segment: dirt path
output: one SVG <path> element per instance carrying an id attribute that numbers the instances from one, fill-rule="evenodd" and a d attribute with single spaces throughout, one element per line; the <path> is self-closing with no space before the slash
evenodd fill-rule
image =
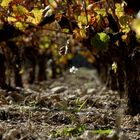
<path id="1" fill-rule="evenodd" d="M 124 101 L 119 99 L 119 94 L 115 91 L 110 90 L 105 88 L 101 83 L 95 70 L 91 70 L 83 68 L 80 68 L 75 74 L 68 72 L 70 71 L 65 72 L 62 76 L 55 80 L 49 80 L 41 83 L 37 83 L 33 85 L 27 86 L 26 89 L 20 89 L 17 91 L 8 92 L 1 90 L 0 93 L 0 139 L 5 140 L 32 140 L 61 139 L 73 139 L 77 140 L 81 139 L 106 140 L 140 140 L 140 115 L 132 117 L 128 115 L 124 115 L 124 112 L 126 104 Z"/>

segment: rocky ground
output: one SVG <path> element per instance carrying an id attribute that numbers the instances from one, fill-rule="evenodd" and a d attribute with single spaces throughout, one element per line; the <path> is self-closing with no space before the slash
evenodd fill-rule
<path id="1" fill-rule="evenodd" d="M 108 89 L 101 83 L 95 70 L 91 70 L 83 68 L 81 68 L 75 73 L 71 73 L 68 71 L 58 78 L 54 80 L 51 79 L 47 81 L 41 83 L 37 83 L 33 85 L 26 85 L 24 89 L 17 88 L 17 91 L 13 91 L 7 92 L 3 90 L 0 90 L 0 139 L 5 140 L 39 140 L 54 139 L 65 140 L 66 139 L 79 140 L 140 140 L 140 115 L 135 116 L 125 115 L 126 104 L 125 99 L 120 99 L 117 91 L 113 91 Z"/>

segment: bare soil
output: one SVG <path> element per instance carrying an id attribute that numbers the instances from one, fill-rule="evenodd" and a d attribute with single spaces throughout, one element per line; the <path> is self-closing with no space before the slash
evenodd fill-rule
<path id="1" fill-rule="evenodd" d="M 126 99 L 120 99 L 118 92 L 106 88 L 101 82 L 95 69 L 80 68 L 75 74 L 68 71 L 64 72 L 59 78 L 55 79 L 49 79 L 46 81 L 39 83 L 37 82 L 33 85 L 26 85 L 24 89 L 20 88 L 17 88 L 17 91 L 11 91 L 7 92 L 3 90 L 0 90 L 0 139 L 5 140 L 40 140 L 55 139 L 64 140 L 71 139 L 80 140 L 78 139 L 86 140 L 90 139 L 95 140 L 140 140 L 140 113 L 136 116 L 125 115 L 126 105 Z"/>

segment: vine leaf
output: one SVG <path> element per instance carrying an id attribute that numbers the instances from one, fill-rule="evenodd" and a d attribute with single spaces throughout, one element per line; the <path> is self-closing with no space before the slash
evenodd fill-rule
<path id="1" fill-rule="evenodd" d="M 119 20 L 121 27 L 122 32 L 128 33 L 130 30 L 130 26 L 129 25 L 130 21 L 130 17 L 126 15 L 124 15 L 120 17 Z"/>
<path id="2" fill-rule="evenodd" d="M 7 7 L 10 3 L 12 0 L 2 0 L 1 5 L 3 7 Z"/>
<path id="3" fill-rule="evenodd" d="M 98 8 L 97 6 L 97 9 L 94 9 L 98 15 L 102 15 L 103 17 L 107 15 L 106 13 L 106 9 L 104 8 Z"/>
<path id="4" fill-rule="evenodd" d="M 54 9 L 57 7 L 57 4 L 55 0 L 48 0 L 51 7 Z"/>
<path id="5" fill-rule="evenodd" d="M 28 16 L 27 21 L 27 22 L 31 22 L 31 23 L 36 25 L 41 21 L 42 17 L 43 11 L 36 8 L 35 8 L 30 12 L 32 15 L 33 16 Z"/>
<path id="6" fill-rule="evenodd" d="M 87 19 L 85 13 L 80 13 L 82 14 L 78 16 L 78 24 L 79 26 L 83 25 L 87 25 L 88 23 L 87 24 Z"/>
<path id="7" fill-rule="evenodd" d="M 97 51 L 100 51 L 106 49 L 108 47 L 110 40 L 110 38 L 106 33 L 102 32 L 101 33 L 97 33 L 91 40 L 91 45 L 95 47 Z"/>
<path id="8" fill-rule="evenodd" d="M 25 23 L 20 22 L 16 22 L 15 25 L 18 29 L 24 31 L 27 27 L 28 25 Z"/>
<path id="9" fill-rule="evenodd" d="M 116 7 L 115 12 L 118 17 L 120 17 L 124 15 L 124 9 L 120 3 L 116 3 L 115 6 Z"/>
<path id="10" fill-rule="evenodd" d="M 29 12 L 24 6 L 20 5 L 14 5 L 13 8 L 14 13 L 16 13 L 16 15 L 24 16 L 28 15 Z"/>
<path id="11" fill-rule="evenodd" d="M 87 37 L 86 34 L 86 29 L 81 29 L 83 28 L 79 29 L 75 29 L 73 32 L 74 35 L 77 40 L 82 40 L 82 39 Z"/>
<path id="12" fill-rule="evenodd" d="M 132 28 L 136 33 L 137 37 L 140 38 L 140 19 L 134 19 L 132 22 Z"/>

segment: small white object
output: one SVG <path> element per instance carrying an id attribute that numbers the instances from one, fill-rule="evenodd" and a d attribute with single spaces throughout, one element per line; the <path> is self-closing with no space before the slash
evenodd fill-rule
<path id="1" fill-rule="evenodd" d="M 52 94 L 53 93 L 61 93 L 65 91 L 66 89 L 67 91 L 67 87 L 62 86 L 58 86 L 51 89 Z"/>
<path id="2" fill-rule="evenodd" d="M 48 9 L 45 14 L 44 17 L 50 17 L 51 16 L 53 12 L 52 9 Z"/>
<path id="3" fill-rule="evenodd" d="M 43 11 L 48 11 L 50 8 L 49 4 L 48 7 L 47 5 Z"/>
<path id="4" fill-rule="evenodd" d="M 140 19 L 140 10 L 139 10 L 136 16 L 137 19 Z"/>
<path id="5" fill-rule="evenodd" d="M 69 73 L 74 73 L 75 74 L 78 70 L 79 69 L 74 66 L 72 66 L 69 71 L 71 72 Z"/>

